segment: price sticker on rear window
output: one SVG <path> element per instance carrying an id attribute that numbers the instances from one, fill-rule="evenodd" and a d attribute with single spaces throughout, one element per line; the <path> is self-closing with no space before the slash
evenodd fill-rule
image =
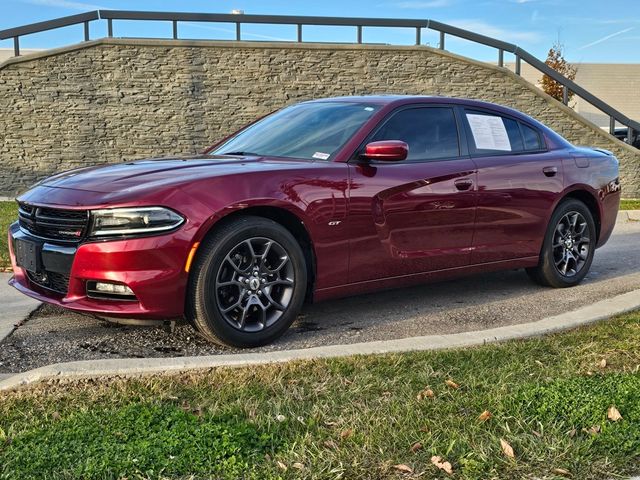
<path id="1" fill-rule="evenodd" d="M 312 156 L 313 158 L 325 160 L 329 158 L 330 156 L 330 154 L 321 152 L 315 152 Z"/>

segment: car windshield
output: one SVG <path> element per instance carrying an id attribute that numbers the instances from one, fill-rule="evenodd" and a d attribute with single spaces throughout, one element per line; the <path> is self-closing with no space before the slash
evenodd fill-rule
<path id="1" fill-rule="evenodd" d="M 314 102 L 290 106 L 272 114 L 242 131 L 210 153 L 222 155 L 249 155 L 287 157 L 314 160 L 329 160 L 373 114 L 380 106 L 376 104 L 336 102 Z"/>

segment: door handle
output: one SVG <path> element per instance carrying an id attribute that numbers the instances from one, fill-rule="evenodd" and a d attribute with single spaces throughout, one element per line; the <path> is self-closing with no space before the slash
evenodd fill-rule
<path id="1" fill-rule="evenodd" d="M 557 167 L 549 166 L 548 167 L 544 167 L 543 170 L 544 175 L 548 177 L 552 177 L 556 175 L 558 172 L 558 171 Z"/>
<path id="2" fill-rule="evenodd" d="M 460 191 L 466 191 L 472 188 L 473 184 L 473 181 L 469 178 L 461 178 L 463 179 L 459 179 L 454 182 L 455 187 Z"/>

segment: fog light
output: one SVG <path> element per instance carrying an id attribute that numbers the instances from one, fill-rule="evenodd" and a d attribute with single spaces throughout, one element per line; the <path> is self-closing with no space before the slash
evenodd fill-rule
<path id="1" fill-rule="evenodd" d="M 109 283 L 105 282 L 95 282 L 95 290 L 99 292 L 115 294 L 124 295 L 134 295 L 132 290 L 128 286 L 120 284 Z"/>
<path id="2" fill-rule="evenodd" d="M 100 281 L 89 281 L 87 284 L 87 295 L 91 298 L 101 298 L 127 300 L 136 300 L 135 294 L 133 292 L 127 285 L 116 283 Z"/>

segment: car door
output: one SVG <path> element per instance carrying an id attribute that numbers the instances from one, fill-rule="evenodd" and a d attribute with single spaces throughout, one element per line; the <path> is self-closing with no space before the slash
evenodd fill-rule
<path id="1" fill-rule="evenodd" d="M 476 176 L 475 165 L 468 155 L 463 133 L 453 107 L 440 105 L 410 105 L 395 110 L 379 125 L 362 145 L 350 162 L 350 204 L 349 209 L 350 241 L 350 258 L 349 279 L 352 283 L 469 265 L 476 204 Z M 409 153 L 406 160 L 396 162 L 365 160 L 359 157 L 367 143 L 382 140 L 401 140 L 409 145 Z"/>
<path id="2" fill-rule="evenodd" d="M 556 152 L 547 150 L 542 133 L 534 126 L 513 117 L 488 110 L 464 109 L 463 121 L 465 125 L 471 155 L 477 169 L 478 199 L 475 231 L 471 259 L 472 265 L 528 257 L 535 257 L 539 255 L 551 210 L 563 186 L 563 175 L 561 159 Z"/>

